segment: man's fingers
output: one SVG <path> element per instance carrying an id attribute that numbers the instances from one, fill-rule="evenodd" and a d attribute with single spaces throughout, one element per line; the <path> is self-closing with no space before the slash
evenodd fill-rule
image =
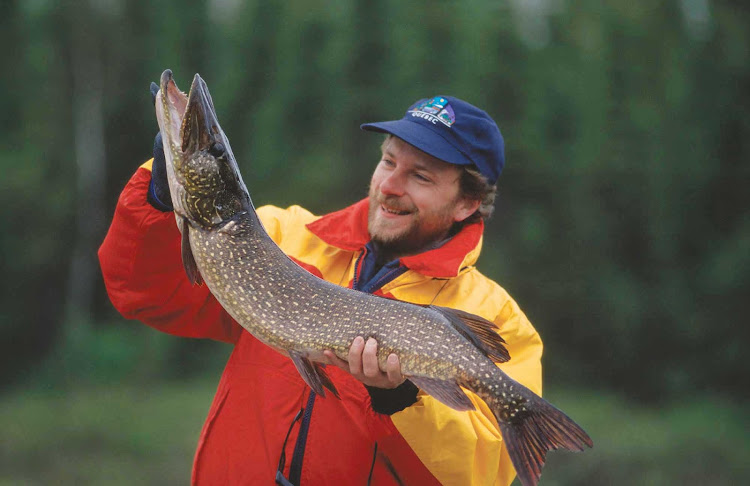
<path id="1" fill-rule="evenodd" d="M 362 356 L 365 345 L 364 339 L 362 337 L 358 337 L 354 339 L 349 351 L 348 358 L 349 369 L 350 373 L 356 376 L 362 374 Z"/>
<path id="2" fill-rule="evenodd" d="M 324 350 L 323 353 L 329 363 L 349 372 L 352 376 L 366 385 L 379 388 L 393 388 L 398 386 L 406 380 L 401 373 L 400 362 L 396 354 L 390 354 L 387 359 L 385 372 L 380 370 L 377 353 L 378 343 L 374 338 L 370 338 L 366 341 L 360 336 L 353 340 L 347 356 L 348 361 L 342 360 L 331 350 Z"/>
<path id="3" fill-rule="evenodd" d="M 394 384 L 401 384 L 404 380 L 402 373 L 401 375 L 400 363 L 397 355 L 393 354 L 389 354 L 387 361 L 386 370 L 388 377 L 389 381 Z"/>
<path id="4" fill-rule="evenodd" d="M 363 372 L 365 376 L 371 378 L 378 377 L 381 373 L 378 363 L 377 356 L 377 341 L 373 338 L 369 338 L 366 342 L 362 356 L 362 360 Z"/>

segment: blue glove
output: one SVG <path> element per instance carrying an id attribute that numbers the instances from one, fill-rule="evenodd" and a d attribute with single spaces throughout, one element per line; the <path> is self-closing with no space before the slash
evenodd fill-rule
<path id="1" fill-rule="evenodd" d="M 158 132 L 154 140 L 152 174 L 147 197 L 147 201 L 155 208 L 164 212 L 173 211 L 170 191 L 167 178 L 166 165 L 161 132 Z M 159 90 L 159 86 L 152 81 L 150 88 L 153 103 L 155 104 L 156 96 Z"/>

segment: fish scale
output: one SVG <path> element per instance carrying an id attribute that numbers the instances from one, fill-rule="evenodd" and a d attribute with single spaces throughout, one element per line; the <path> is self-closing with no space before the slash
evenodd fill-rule
<path id="1" fill-rule="evenodd" d="M 504 373 L 496 364 L 511 359 L 493 323 L 466 312 L 429 305 L 423 306 L 392 300 L 334 285 L 309 273 L 292 261 L 267 234 L 255 211 L 227 138 L 220 126 L 205 82 L 196 73 L 188 96 L 178 90 L 168 69 L 162 75 L 156 106 L 157 118 L 165 141 L 168 179 L 177 223 L 182 235 L 182 258 L 189 280 L 195 284 L 204 282 L 227 312 L 245 329 L 262 342 L 290 357 L 305 382 L 317 393 L 325 398 L 327 389 L 338 398 L 336 387 L 325 372 L 323 350 L 331 350 L 345 361 L 352 342 L 357 336 L 378 340 L 378 364 L 383 371 L 390 353 L 398 355 L 402 374 L 445 405 L 461 411 L 476 410 L 464 389 L 469 390 L 485 401 L 495 417 L 514 466 L 523 485 L 530 486 L 538 483 L 548 450 L 563 448 L 578 451 L 594 444 L 584 430 L 558 409 Z"/>

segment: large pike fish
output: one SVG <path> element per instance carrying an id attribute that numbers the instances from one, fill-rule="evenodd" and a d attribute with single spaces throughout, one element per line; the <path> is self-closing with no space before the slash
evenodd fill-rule
<path id="1" fill-rule="evenodd" d="M 196 73 L 187 96 L 178 89 L 168 69 L 162 74 L 155 108 L 164 143 L 169 185 L 177 223 L 182 233 L 182 258 L 188 277 L 194 284 L 203 281 L 235 321 L 261 341 L 291 358 L 306 383 L 323 397 L 326 389 L 339 396 L 321 363 L 327 361 L 322 352 L 329 349 L 345 360 L 352 341 L 358 336 L 377 339 L 379 367 L 385 371 L 387 355 L 394 353 L 399 357 L 402 373 L 421 389 L 449 407 L 462 411 L 475 409 L 462 387 L 484 399 L 496 418 L 514 466 L 524 486 L 536 485 L 548 450 L 562 448 L 578 451 L 593 444 L 587 433 L 562 412 L 505 374 L 495 364 L 510 359 L 493 323 L 472 314 L 435 306 L 423 306 L 382 298 L 331 284 L 305 271 L 286 256 L 265 231 L 255 211 L 226 136 L 220 126 L 206 83 Z"/>

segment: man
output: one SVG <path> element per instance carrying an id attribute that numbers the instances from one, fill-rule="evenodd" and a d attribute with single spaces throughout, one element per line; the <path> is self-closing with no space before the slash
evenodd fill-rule
<path id="1" fill-rule="evenodd" d="M 180 257 L 180 238 L 171 209 L 169 190 L 164 173 L 164 157 L 158 136 L 153 158 L 136 172 L 119 199 L 112 226 L 98 254 L 112 304 L 124 315 L 171 334 L 222 340 L 234 345 L 198 444 L 193 470 L 194 484 L 377 484 L 509 484 L 515 475 L 492 413 L 476 395 L 468 394 L 478 410 L 459 413 L 425 394 L 401 375 L 398 355 L 388 356 L 386 371 L 380 371 L 376 360 L 377 342 L 355 338 L 346 361 L 325 353 L 332 365 L 327 372 L 342 397 L 317 397 L 304 383 L 290 360 L 257 341 L 224 311 L 205 286 L 193 286 L 187 281 Z M 400 120 L 361 125 L 363 129 L 387 134 L 370 184 L 369 197 L 337 212 L 318 217 L 297 206 L 284 209 L 265 205 L 257 211 L 271 238 L 299 265 L 325 280 L 393 299 L 451 307 L 478 314 L 496 324 L 509 349 L 511 361 L 500 365 L 507 374 L 537 393 L 541 393 L 541 339 L 509 294 L 474 268 L 482 244 L 483 220 L 491 214 L 496 182 L 504 164 L 503 139 L 495 123 L 484 111 L 454 97 L 438 96 L 414 103 Z"/>

